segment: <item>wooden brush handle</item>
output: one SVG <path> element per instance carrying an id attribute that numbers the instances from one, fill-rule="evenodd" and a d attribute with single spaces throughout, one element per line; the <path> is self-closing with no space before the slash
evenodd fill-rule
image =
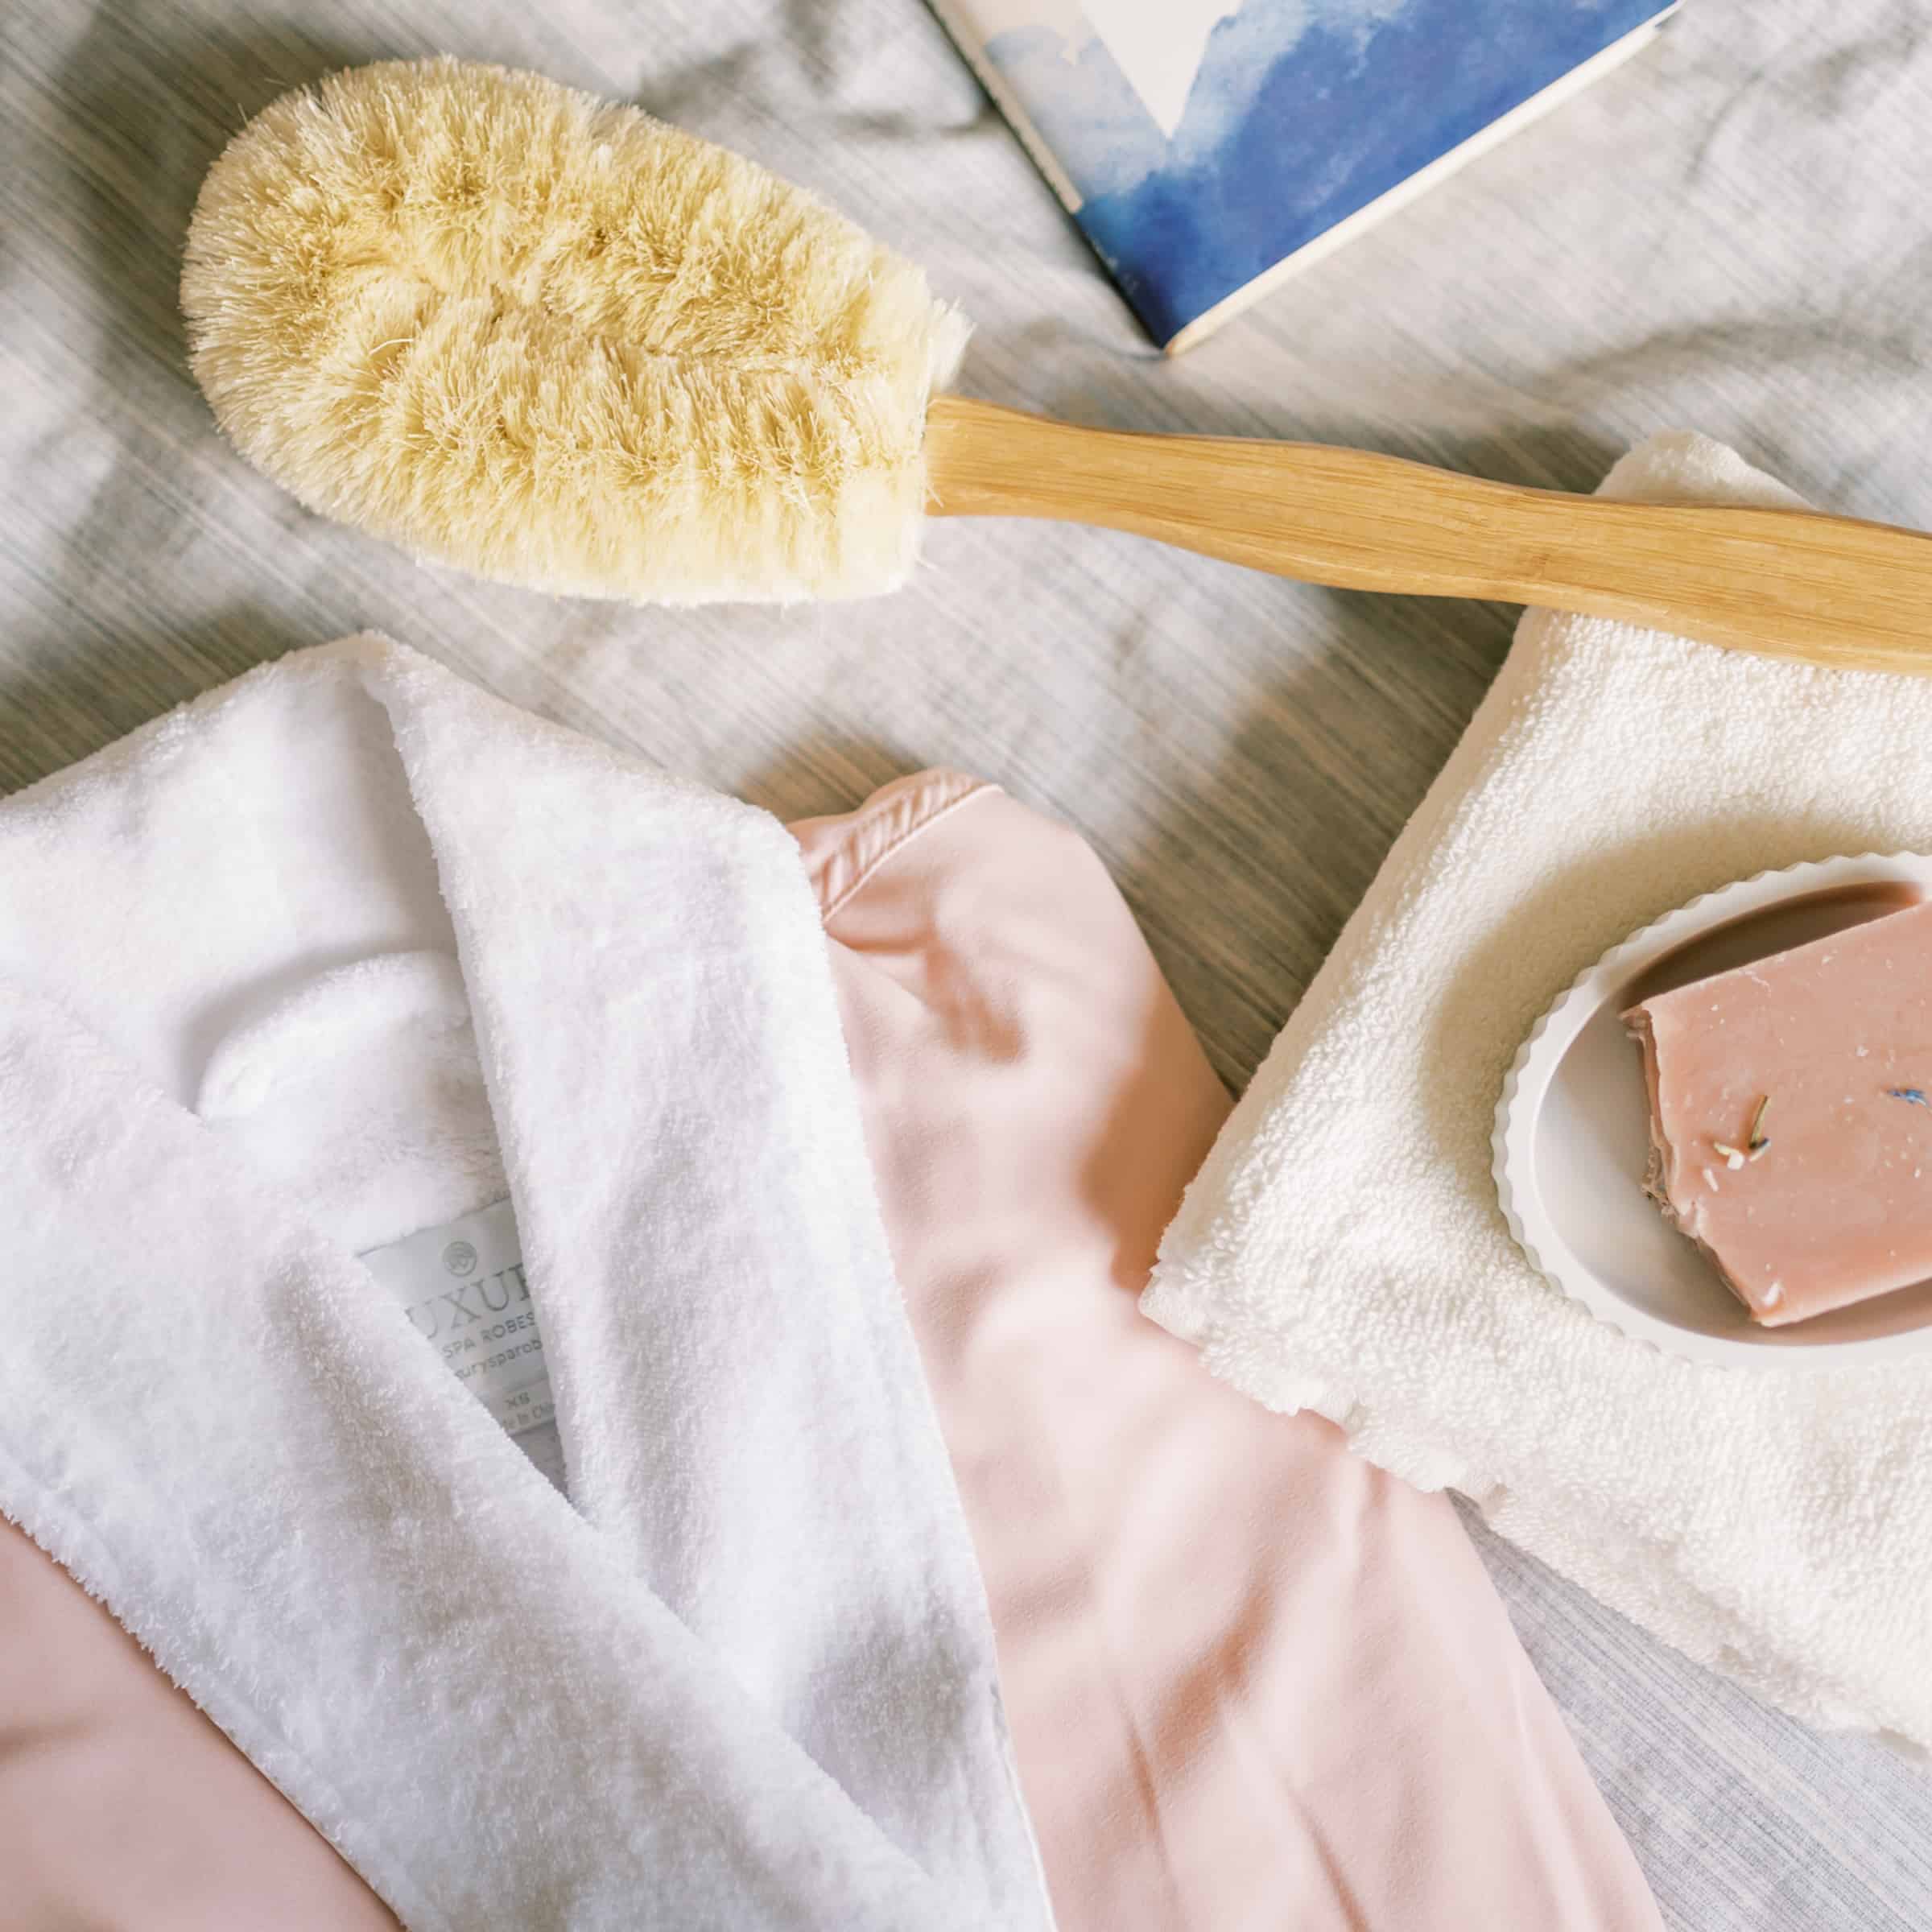
<path id="1" fill-rule="evenodd" d="M 1932 535 L 1789 509 L 1641 505 L 1486 481 L 1381 455 L 1314 444 L 1111 431 L 1072 425 L 968 398 L 942 395 L 930 406 L 927 443 L 933 514 L 1065 519 L 1121 530 L 1281 576 L 1340 588 L 1493 600 L 1602 615 L 1755 652 L 1841 667 L 1932 675 Z"/>

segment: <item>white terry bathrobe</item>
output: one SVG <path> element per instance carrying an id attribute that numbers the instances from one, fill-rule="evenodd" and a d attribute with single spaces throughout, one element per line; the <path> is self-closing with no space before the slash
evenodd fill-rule
<path id="1" fill-rule="evenodd" d="M 413 1929 L 1046 1926 L 1049 1913 L 1012 1771 L 981 1587 L 881 1230 L 817 911 L 791 838 L 775 821 L 510 709 L 411 653 L 369 637 L 286 658 L 0 806 L 0 1509 L 93 1592 Z M 568 1502 L 539 1469 L 545 1428 L 511 1437 L 455 1372 L 471 1323 L 516 1352 L 509 1281 L 534 1286 Z M 513 1220 L 520 1268 L 454 1237 L 411 1259 L 395 1243 L 487 1208 Z M 379 1281 L 375 1255 L 403 1256 L 404 1294 Z"/>

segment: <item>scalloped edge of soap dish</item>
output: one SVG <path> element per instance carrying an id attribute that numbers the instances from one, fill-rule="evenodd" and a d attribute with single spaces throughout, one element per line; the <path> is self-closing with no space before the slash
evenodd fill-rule
<path id="1" fill-rule="evenodd" d="M 1535 1130 L 1551 1074 L 1600 1005 L 1596 989 L 1611 978 L 1633 977 L 1644 964 L 1730 919 L 1835 886 L 1896 880 L 1919 885 L 1932 901 L 1932 853 L 1902 851 L 1845 855 L 1764 870 L 1705 892 L 1633 931 L 1576 975 L 1536 1022 L 1517 1051 L 1501 1089 L 1492 1119 L 1491 1171 L 1508 1231 L 1529 1262 L 1546 1281 L 1607 1326 L 1661 1354 L 1729 1370 L 1786 1373 L 1843 1367 L 1932 1351 L 1932 1321 L 1899 1334 L 1774 1348 L 1683 1329 L 1632 1305 L 1568 1250 L 1534 1185 Z"/>

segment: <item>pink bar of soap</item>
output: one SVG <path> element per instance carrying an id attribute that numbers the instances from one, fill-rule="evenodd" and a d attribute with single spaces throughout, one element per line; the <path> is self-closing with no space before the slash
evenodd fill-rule
<path id="1" fill-rule="evenodd" d="M 1882 916 L 1818 940 L 1645 1000 L 1624 1016 L 1643 1048 L 1651 1103 L 1653 1162 L 1649 1187 L 1675 1225 L 1700 1245 L 1757 1323 L 1792 1323 L 1932 1278 L 1932 902 Z M 1756 1147 L 1750 1141 L 1761 1103 L 1767 1100 Z"/>

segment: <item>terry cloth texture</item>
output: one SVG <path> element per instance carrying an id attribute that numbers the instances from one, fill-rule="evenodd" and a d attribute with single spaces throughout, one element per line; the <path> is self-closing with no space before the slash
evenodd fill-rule
<path id="1" fill-rule="evenodd" d="M 1158 1235 L 1228 1106 L 1116 890 L 1083 841 L 975 780 L 936 772 L 888 786 L 860 814 L 800 826 L 900 1278 L 993 1599 L 1002 1691 L 1063 1932 L 1162 1932 L 1296 1924 L 1520 1922 L 1608 1932 L 1655 1925 L 1640 1878 L 1450 1509 L 1353 1458 L 1326 1422 L 1264 1415 L 1135 1310 Z M 0 1530 L 0 1857 L 19 1932 L 73 1921 L 328 1929 L 394 1924 L 373 1892 L 79 1587 L 10 1524 Z M 221 1001 L 176 1075 L 202 1121 L 254 1171 L 357 1247 L 503 1193 L 507 1186 L 461 970 L 447 952 L 384 949 Z M 242 797 L 251 733 L 176 718 L 162 774 L 138 755 L 99 762 L 0 812 L 21 894 L 96 857 L 99 890 L 86 914 L 152 923 L 152 906 L 114 902 L 132 853 L 95 835 L 121 815 L 196 847 L 174 795 Z M 374 754 L 364 782 L 336 789 L 321 824 L 372 815 L 390 838 L 310 855 L 341 863 L 327 884 L 261 863 L 288 838 L 273 795 L 255 795 L 263 852 L 196 869 L 197 890 L 277 927 L 291 912 L 341 935 L 342 890 L 385 895 L 384 847 L 410 834 Z M 243 722 L 301 724 L 309 756 L 297 815 L 315 808 L 343 743 L 333 687 L 290 701 L 318 653 L 258 682 Z M 658 909 L 635 915 L 664 975 L 705 974 L 755 985 L 768 936 L 751 927 L 683 953 Z M 586 1315 L 580 1273 L 528 1278 L 558 1375 Z M 664 1081 L 708 1078 L 746 1108 L 786 1042 L 766 1034 L 749 1064 L 664 1058 Z M 906 1696 L 876 1656 L 836 1690 L 849 1716 Z M 594 1016 L 604 1049 L 621 1060 L 630 1024 L 665 1034 L 663 997 Z M 669 1461 L 661 1413 L 638 1402 L 610 1432 Z M 501 1633 L 485 1629 L 422 1663 L 462 1680 Z M 444 1345 L 464 1336 L 465 1290 L 436 1272 Z M 638 1244 L 675 1274 L 667 1240 L 705 1248 L 704 1225 L 675 1234 L 643 1225 Z M 334 1750 L 362 1732 L 362 1707 L 346 1699 L 317 1734 Z M 853 1404 L 844 1393 L 794 1426 L 842 1436 Z M 471 723 L 470 747 L 507 772 L 504 739 Z M 767 1629 L 800 1647 L 805 1620 L 766 1617 Z M 299 1481 L 290 1496 L 292 1534 L 308 1530 Z M 262 1433 L 256 1453 L 282 1460 L 281 1437 Z M 165 1425 L 173 1405 L 150 1398 L 141 1414 Z M 613 1307 L 613 1356 L 633 1326 Z M 880 1538 L 845 1539 L 863 1563 Z"/>
<path id="2" fill-rule="evenodd" d="M 1050 1915 L 1010 1760 L 983 1591 L 881 1226 L 818 914 L 793 844 L 776 821 L 504 705 L 422 658 L 370 636 L 291 656 L 160 720 L 0 809 L 0 1211 L 13 1250 L 0 1290 L 0 1509 L 101 1601 L 412 1930 L 989 1926 L 1043 1932 Z M 506 1194 L 514 1212 L 570 1480 L 567 1505 L 357 1254 Z M 7 1860 L 9 1924 L 104 1920 L 99 1901 L 28 1890 L 43 1861 Z M 452 1333 L 497 1303 L 449 1290 Z M 32 1794 L 5 1814 L 31 1835 Z M 475 1249 L 443 1257 L 460 1283 Z"/>
<path id="3" fill-rule="evenodd" d="M 1594 1319 L 1542 1278 L 1510 1240 L 1491 1177 L 1491 1124 L 1505 1076 L 1532 1024 L 1585 966 L 1660 913 L 1740 876 L 1838 852 L 1932 848 L 1932 681 L 1814 670 L 1592 620 L 1532 613 L 1496 686 L 1242 1101 L 1170 1232 L 1145 1306 L 1239 1388 L 1275 1409 L 1313 1409 L 1341 1423 L 1360 1451 L 1421 1485 L 1463 1490 L 1500 1531 L 1683 1651 L 1817 1726 L 1859 1728 L 1932 1746 L 1932 1365 L 1918 1361 L 1793 1373 L 1737 1373 L 1670 1357 Z M 1790 493 L 1715 443 L 1680 434 L 1653 439 L 1611 473 L 1606 493 L 1657 500 L 1791 503 Z"/>

